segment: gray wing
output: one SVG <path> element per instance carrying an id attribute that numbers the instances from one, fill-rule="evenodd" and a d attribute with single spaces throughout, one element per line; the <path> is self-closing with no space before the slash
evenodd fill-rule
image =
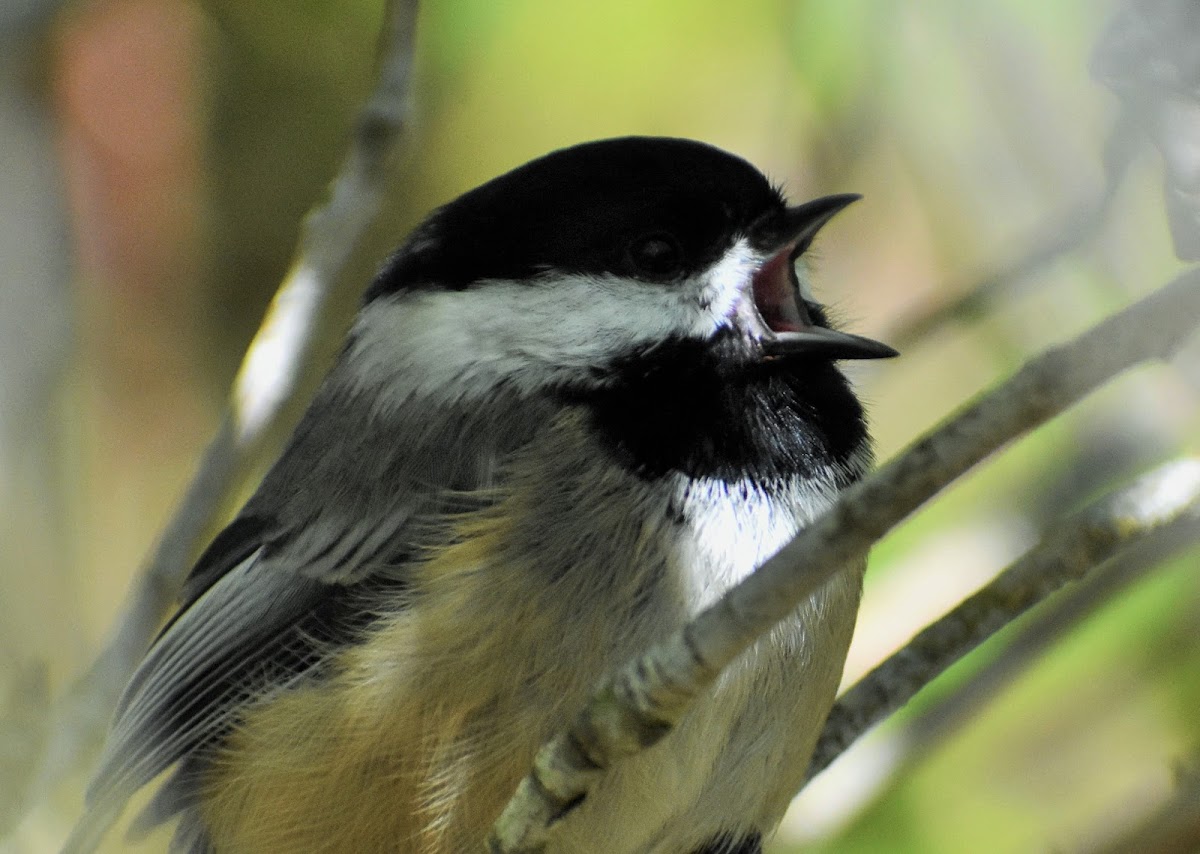
<path id="1" fill-rule="evenodd" d="M 195 783 L 212 748 L 222 740 L 248 701 L 286 688 L 298 679 L 318 678 L 331 652 L 354 641 L 379 613 L 379 602 L 398 602 L 422 536 L 441 514 L 462 509 L 464 500 L 491 485 L 496 467 L 547 421 L 547 413 L 526 399 L 493 400 L 481 411 L 426 413 L 423 423 L 373 412 L 365 400 L 332 391 L 328 382 L 285 450 L 243 510 L 202 555 L 188 579 L 179 611 L 159 636 L 124 691 L 98 772 L 88 792 L 89 808 L 63 851 L 91 851 L 119 816 L 130 796 L 172 766 L 176 768 L 134 827 L 142 830 L 194 806 Z M 202 831 L 184 822 L 189 850 L 205 849 Z"/>

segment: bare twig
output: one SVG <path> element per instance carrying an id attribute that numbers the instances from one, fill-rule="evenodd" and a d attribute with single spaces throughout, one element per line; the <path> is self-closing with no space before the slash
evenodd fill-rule
<path id="1" fill-rule="evenodd" d="M 966 470 L 1009 441 L 1058 414 L 1098 386 L 1137 363 L 1169 357 L 1200 323 L 1200 272 L 1190 271 L 1135 305 L 1111 317 L 1069 343 L 1044 352 L 997 389 L 972 403 L 866 480 L 847 490 L 831 509 L 755 572 L 677 633 L 607 679 L 568 730 L 557 735 L 539 751 L 532 770 L 498 819 L 489 843 L 495 852 L 534 852 L 542 850 L 552 825 L 580 804 L 613 761 L 646 748 L 667 734 L 699 693 L 711 684 L 725 666 L 842 568 L 862 559 L 875 541 Z"/>
<path id="2" fill-rule="evenodd" d="M 135 580 L 113 634 L 91 667 L 70 689 L 54 710 L 53 737 L 41 766 L 34 790 L 42 793 L 55 785 L 102 736 L 120 691 L 176 598 L 193 555 L 231 494 L 267 429 L 297 390 L 297 382 L 312 354 L 313 330 L 334 281 L 381 204 L 386 163 L 405 127 L 418 0 L 391 0 L 384 25 L 377 83 L 359 116 L 349 149 L 325 203 L 313 210 L 305 221 L 295 259 L 243 361 L 226 414 L 179 506 L 142 571 Z"/>
<path id="3" fill-rule="evenodd" d="M 813 754 L 808 776 L 811 780 L 870 728 L 898 709 L 943 671 L 1004 626 L 1067 583 L 1080 578 L 1131 545 L 1185 519 L 1200 520 L 1200 457 L 1171 462 L 1140 478 L 1131 486 L 1100 500 L 1062 524 L 986 586 L 923 631 L 844 694 L 834 706 Z"/>
<path id="4" fill-rule="evenodd" d="M 1019 629 L 998 656 L 906 723 L 901 756 L 896 761 L 894 768 L 904 767 L 906 756 L 924 755 L 932 744 L 945 738 L 1058 641 L 1104 606 L 1114 601 L 1127 589 L 1136 584 L 1180 550 L 1200 540 L 1200 518 L 1176 525 L 1122 551 L 1119 556 L 1089 574 L 1082 585 L 1039 609 Z"/>

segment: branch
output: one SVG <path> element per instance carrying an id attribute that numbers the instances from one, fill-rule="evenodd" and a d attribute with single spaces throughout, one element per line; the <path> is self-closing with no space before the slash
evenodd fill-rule
<path id="1" fill-rule="evenodd" d="M 807 779 L 815 777 L 870 728 L 893 713 L 942 672 L 1010 622 L 1072 580 L 1076 580 L 1129 547 L 1184 520 L 1200 521 L 1200 457 L 1174 461 L 1144 476 L 1129 487 L 1104 498 L 1070 518 L 978 592 L 915 636 L 907 645 L 869 673 L 838 700 L 830 714 L 813 755 Z"/>
<path id="2" fill-rule="evenodd" d="M 694 698 L 714 681 L 725 666 L 842 568 L 863 559 L 871 545 L 932 496 L 993 451 L 1059 413 L 1102 384 L 1137 363 L 1169 357 L 1200 323 L 1200 271 L 1190 271 L 1131 307 L 1108 318 L 1068 344 L 1051 349 L 1031 361 L 999 388 L 975 401 L 868 478 L 846 490 L 832 507 L 761 567 L 670 638 L 607 678 L 568 730 L 557 735 L 539 751 L 533 767 L 497 821 L 489 844 L 493 851 L 511 854 L 542 851 L 552 825 L 578 806 L 614 761 L 645 749 L 669 733 Z"/>
<path id="3" fill-rule="evenodd" d="M 984 664 L 978 671 L 907 722 L 901 755 L 892 767 L 900 768 L 909 754 L 915 756 L 927 752 L 929 745 L 944 738 L 1035 660 L 1105 605 L 1112 602 L 1183 548 L 1200 540 L 1200 518 L 1171 527 L 1125 550 L 1089 575 L 1081 586 L 1037 611 L 1033 617 L 1025 622 L 996 658 Z"/>
<path id="4" fill-rule="evenodd" d="M 56 785 L 90 746 L 101 741 L 117 698 L 174 602 L 194 554 L 244 472 L 260 440 L 296 392 L 298 380 L 312 357 L 313 330 L 333 284 L 359 239 L 380 208 L 387 160 L 404 130 L 408 112 L 408 95 L 418 0 L 390 0 L 382 34 L 380 64 L 376 85 L 359 115 L 348 152 L 324 204 L 312 210 L 303 225 L 296 256 L 242 362 L 228 408 L 182 500 L 129 593 L 114 633 L 88 671 L 73 684 L 53 712 L 52 737 L 34 789 L 41 793 Z"/>

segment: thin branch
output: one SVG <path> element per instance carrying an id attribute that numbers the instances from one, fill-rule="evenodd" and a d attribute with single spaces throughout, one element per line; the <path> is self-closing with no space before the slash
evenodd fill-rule
<path id="1" fill-rule="evenodd" d="M 871 810 L 872 804 L 881 802 L 938 746 L 976 717 L 980 711 L 1048 649 L 1099 610 L 1119 600 L 1120 596 L 1188 547 L 1200 542 L 1200 517 L 1172 524 L 1123 549 L 1117 557 L 1089 572 L 1085 579 L 1044 603 L 1008 628 L 1013 632 L 998 654 L 924 707 L 884 734 L 869 729 L 839 757 L 841 766 L 831 771 L 843 780 L 868 772 L 869 785 L 857 787 L 849 799 L 838 805 L 839 824 L 850 822 L 850 816 Z M 814 753 L 814 762 L 825 750 L 821 740 L 831 736 L 824 732 Z"/>
<path id="2" fill-rule="evenodd" d="M 378 80 L 359 116 L 347 155 L 331 187 L 328 200 L 309 214 L 303 226 L 297 254 L 245 356 L 219 430 L 205 452 L 197 472 L 144 568 L 135 580 L 113 634 L 88 671 L 73 684 L 54 711 L 53 737 L 35 783 L 37 793 L 53 787 L 93 745 L 100 741 L 121 690 L 176 599 L 191 560 L 238 482 L 262 437 L 297 390 L 297 381 L 312 356 L 313 331 L 330 290 L 358 241 L 381 207 L 387 159 L 405 130 L 418 0 L 391 0 L 383 27 Z"/>
<path id="3" fill-rule="evenodd" d="M 1061 525 L 982 589 L 910 640 L 904 647 L 864 677 L 838 700 L 829 716 L 811 761 L 808 780 L 820 773 L 866 731 L 908 702 L 917 692 L 987 638 L 1070 581 L 1076 580 L 1132 545 L 1183 520 L 1200 520 L 1200 457 L 1172 462 L 1146 475 L 1127 488 L 1101 499 Z"/>
<path id="4" fill-rule="evenodd" d="M 607 679 L 568 730 L 557 735 L 538 752 L 532 772 L 523 780 L 494 827 L 489 844 L 494 852 L 536 852 L 543 849 L 551 827 L 579 804 L 614 761 L 646 748 L 670 732 L 694 698 L 714 681 L 725 666 L 841 569 L 863 559 L 871 545 L 946 485 L 995 450 L 1069 407 L 1083 396 L 1135 364 L 1169 357 L 1200 324 L 1200 271 L 1189 271 L 1153 294 L 1104 321 L 1071 342 L 1043 353 L 994 391 L 973 402 L 870 477 L 847 490 L 828 511 L 755 572 L 681 630 Z"/>
<path id="5" fill-rule="evenodd" d="M 1200 540 L 1200 518 L 1176 525 L 1128 548 L 1087 576 L 1083 583 L 1066 595 L 1055 598 L 1025 621 L 995 659 L 986 663 L 974 674 L 906 723 L 901 749 L 904 755 L 896 758 L 894 768 L 904 767 L 908 755 L 925 755 L 932 744 L 943 740 L 1043 654 L 1078 626 L 1105 606 L 1117 600 L 1123 592 L 1138 583 L 1178 552 Z"/>
<path id="6" fill-rule="evenodd" d="M 408 90 L 411 73 L 418 0 L 391 0 L 383 34 L 381 62 L 377 82 L 358 116 L 352 142 L 326 203 L 314 209 L 305 220 L 296 257 L 244 359 L 233 390 L 232 415 L 238 448 L 248 446 L 258 439 L 296 389 L 297 380 L 311 352 L 312 334 L 316 319 L 333 284 L 361 237 L 380 209 L 384 193 L 384 174 L 389 156 L 405 128 L 408 115 Z"/>

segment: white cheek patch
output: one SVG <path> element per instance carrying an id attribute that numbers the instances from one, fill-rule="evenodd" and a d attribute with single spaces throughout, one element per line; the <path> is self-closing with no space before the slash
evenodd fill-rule
<path id="1" fill-rule="evenodd" d="M 531 391 L 551 384 L 589 376 L 589 371 L 625 354 L 654 345 L 671 337 L 709 338 L 730 321 L 759 261 L 742 240 L 708 270 L 684 282 L 659 284 L 602 275 L 571 275 L 530 282 L 488 280 L 461 291 L 422 290 L 372 302 L 362 310 L 352 330 L 351 347 L 340 367 L 356 386 L 382 394 L 381 407 L 397 406 L 414 394 L 452 400 L 475 397 L 502 381 L 519 391 Z"/>
<path id="2" fill-rule="evenodd" d="M 701 301 L 719 321 L 720 325 L 726 325 L 737 311 L 739 302 L 745 299 L 753 274 L 763 260 L 761 256 L 751 250 L 745 240 L 741 239 L 712 267 L 703 276 L 703 283 L 700 294 Z"/>

